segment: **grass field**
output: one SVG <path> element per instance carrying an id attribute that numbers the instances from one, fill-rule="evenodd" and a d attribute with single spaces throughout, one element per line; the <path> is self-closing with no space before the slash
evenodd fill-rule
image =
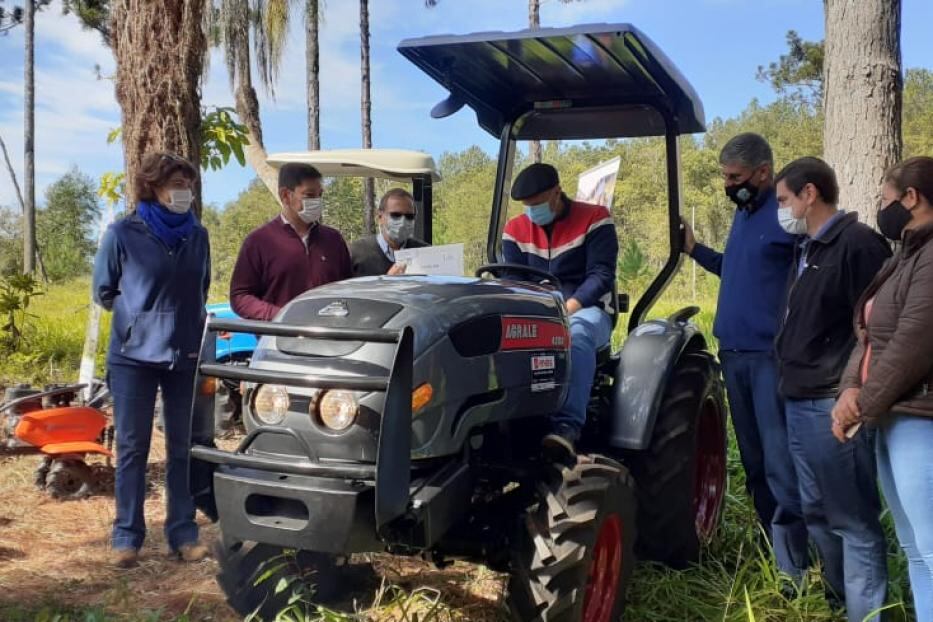
<path id="1" fill-rule="evenodd" d="M 112 517 L 112 499 L 106 497 L 59 505 L 32 488 L 29 477 L 35 459 L 26 457 L 0 460 L 0 588 L 0 620 L 12 622 L 98 622 L 122 620 L 133 622 L 234 621 L 213 582 L 214 562 L 185 566 L 165 560 L 157 551 L 161 543 L 162 491 L 157 478 L 146 507 L 152 536 L 144 552 L 146 560 L 140 568 L 120 574 L 106 567 L 106 533 Z M 761 549 L 754 513 L 744 493 L 744 480 L 734 442 L 730 437 L 729 473 L 730 481 L 722 524 L 699 564 L 685 571 L 673 571 L 651 564 L 638 564 L 629 593 L 626 620 L 652 622 L 771 622 L 840 621 L 845 618 L 830 611 L 823 597 L 823 586 L 817 570 L 812 571 L 801 593 L 786 597 L 769 551 Z M 364 620 L 418 622 L 466 620 L 481 622 L 501 619 L 502 578 L 482 568 L 460 563 L 441 571 L 421 563 L 377 555 L 374 563 L 383 586 L 376 598 L 361 597 L 350 613 L 320 611 L 286 620 Z M 35 302 L 27 333 L 30 354 L 13 354 L 0 359 L 0 379 L 5 385 L 19 381 L 69 381 L 76 378 L 87 313 L 88 282 L 53 287 Z M 906 568 L 886 515 L 884 521 L 889 531 L 890 619 L 896 621 L 913 619 L 906 607 Z M 713 304 L 706 300 L 696 322 L 707 335 L 711 329 Z M 658 318 L 674 311 L 677 305 L 664 303 L 651 314 Z M 154 472 L 159 473 L 160 452 L 153 452 Z M 205 535 L 210 536 L 214 527 L 205 524 Z M 107 316 L 101 334 L 107 335 Z M 98 358 L 102 363 L 103 343 Z"/>

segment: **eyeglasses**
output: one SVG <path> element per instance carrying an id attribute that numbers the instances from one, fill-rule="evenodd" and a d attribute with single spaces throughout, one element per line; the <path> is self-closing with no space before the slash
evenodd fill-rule
<path id="1" fill-rule="evenodd" d="M 387 212 L 388 217 L 393 220 L 398 220 L 402 218 L 412 222 L 415 218 L 415 214 L 411 213 L 397 213 Z"/>

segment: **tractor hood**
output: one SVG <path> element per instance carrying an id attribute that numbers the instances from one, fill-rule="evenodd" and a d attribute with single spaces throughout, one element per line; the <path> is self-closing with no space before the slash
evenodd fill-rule
<path id="1" fill-rule="evenodd" d="M 283 323 L 334 328 L 391 328 L 414 327 L 414 352 L 416 356 L 450 332 L 453 328 L 480 317 L 494 315 L 562 318 L 561 297 L 557 291 L 527 283 L 462 277 L 394 276 L 358 278 L 322 286 L 301 295 L 286 306 L 275 320 Z M 274 349 L 289 355 L 335 357 L 345 357 L 362 347 L 362 342 L 314 340 L 278 337 Z M 268 336 L 260 346 L 263 351 L 272 345 Z"/>
<path id="2" fill-rule="evenodd" d="M 405 40 L 399 44 L 398 51 L 450 92 L 450 97 L 431 112 L 435 118 L 450 115 L 465 104 L 474 109 L 481 127 L 498 138 L 506 125 L 531 111 L 515 128 L 515 139 L 579 139 L 665 135 L 665 123 L 656 108 L 666 109 L 676 121 L 677 134 L 705 131 L 704 110 L 697 94 L 687 80 L 651 39 L 630 24 L 598 24 L 563 28 L 548 28 L 510 33 L 487 32 L 461 36 L 447 35 Z"/>

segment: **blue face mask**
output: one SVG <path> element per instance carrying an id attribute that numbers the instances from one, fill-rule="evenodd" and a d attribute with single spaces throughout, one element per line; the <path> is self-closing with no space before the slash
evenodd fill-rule
<path id="1" fill-rule="evenodd" d="M 527 205 L 524 207 L 524 211 L 528 218 L 535 224 L 541 226 L 546 226 L 552 223 L 555 217 L 554 211 L 553 213 L 548 202 L 544 202 L 536 205 Z"/>

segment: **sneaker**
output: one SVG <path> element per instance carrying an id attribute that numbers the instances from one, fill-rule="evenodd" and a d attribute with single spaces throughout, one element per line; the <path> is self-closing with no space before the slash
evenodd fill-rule
<path id="1" fill-rule="evenodd" d="M 198 562 L 210 556 L 208 547 L 197 542 L 182 544 L 173 554 L 185 562 Z"/>
<path id="2" fill-rule="evenodd" d="M 576 461 L 576 457 L 575 442 L 577 435 L 573 429 L 568 426 L 562 426 L 553 432 L 545 436 L 542 440 L 542 448 L 547 458 L 554 462 L 558 462 L 573 465 Z"/>
<path id="3" fill-rule="evenodd" d="M 119 548 L 117 549 L 113 549 L 110 554 L 110 560 L 112 565 L 119 568 L 131 568 L 137 565 L 139 556 L 137 548 Z"/>

